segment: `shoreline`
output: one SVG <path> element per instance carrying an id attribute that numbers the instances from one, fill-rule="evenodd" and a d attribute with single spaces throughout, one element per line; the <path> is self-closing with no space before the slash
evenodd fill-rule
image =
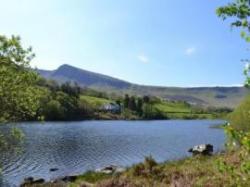
<path id="1" fill-rule="evenodd" d="M 106 181 L 111 180 L 115 180 L 119 178 L 123 179 L 123 177 L 127 177 L 133 173 L 132 175 L 137 175 L 135 169 L 136 171 L 138 167 L 142 166 L 146 167 L 147 162 L 152 162 L 152 168 L 156 168 L 169 167 L 171 171 L 171 169 L 176 169 L 186 164 L 189 168 L 192 163 L 193 162 L 197 163 L 201 162 L 199 167 L 208 162 L 210 163 L 226 155 L 232 156 L 232 154 L 237 154 L 236 152 L 230 153 L 224 151 L 220 151 L 210 156 L 201 156 L 203 155 L 195 156 L 190 156 L 184 157 L 180 159 L 169 160 L 162 162 L 156 162 L 151 156 L 145 157 L 144 161 L 132 165 L 128 167 L 124 167 L 124 171 L 120 172 L 105 173 L 99 172 L 95 170 L 83 172 L 82 174 L 76 175 L 71 175 L 60 177 L 56 179 L 48 181 L 41 182 L 38 187 L 59 187 L 75 186 L 94 187 L 92 186 L 103 187 L 102 183 L 106 183 Z M 133 180 L 137 178 L 145 177 L 142 173 L 137 176 L 133 176 Z M 25 187 L 34 187 L 35 184 L 26 184 Z M 153 175 L 158 174 L 153 171 L 147 171 L 153 173 Z"/>
<path id="2" fill-rule="evenodd" d="M 24 121 L 6 122 L 1 122 L 0 125 L 8 124 L 23 123 L 27 123 L 25 122 L 32 123 L 39 123 L 37 122 L 44 123 L 52 123 L 69 122 L 76 122 L 101 121 L 132 121 L 130 122 L 137 121 L 176 121 L 190 121 L 195 120 L 199 121 L 208 120 L 221 120 L 226 122 L 228 120 L 221 118 L 195 118 L 191 119 L 177 118 L 159 119 L 144 119 L 140 118 L 136 119 L 122 119 L 124 118 L 118 119 L 110 119 L 101 118 L 97 119 L 88 119 L 70 120 L 54 120 L 42 121 L 36 120 L 38 121 L 33 120 L 29 121 Z M 226 126 L 223 124 L 219 124 L 217 125 L 211 126 L 211 128 L 222 128 Z"/>

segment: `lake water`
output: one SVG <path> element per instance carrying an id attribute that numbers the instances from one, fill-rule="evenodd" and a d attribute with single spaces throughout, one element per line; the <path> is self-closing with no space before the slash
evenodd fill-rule
<path id="1" fill-rule="evenodd" d="M 205 143 L 209 143 L 215 145 L 215 152 L 223 149 L 225 138 L 224 131 L 220 129 L 208 128 L 211 126 L 223 123 L 223 121 L 217 120 L 170 120 L 166 121 L 95 121 L 73 122 L 20 123 L 15 125 L 21 128 L 26 135 L 24 144 L 21 153 L 17 154 L 4 153 L 0 153 L 0 162 L 2 170 L 2 174 L 0 181 L 0 186 L 16 186 L 22 182 L 25 177 L 32 176 L 36 178 L 43 178 L 47 180 L 53 179 L 62 176 L 82 173 L 88 170 L 93 170 L 111 164 L 123 166 L 128 166 L 143 161 L 144 157 L 151 155 L 159 162 L 170 160 L 179 159 L 190 155 L 186 150 L 195 145 Z M 12 127 L 13 125 L 0 125 L 1 130 Z M 55 172 L 50 172 L 49 168 L 60 168 Z"/>

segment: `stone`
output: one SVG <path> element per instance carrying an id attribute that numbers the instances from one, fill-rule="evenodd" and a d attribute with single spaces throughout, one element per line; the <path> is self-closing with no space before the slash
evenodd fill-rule
<path id="1" fill-rule="evenodd" d="M 50 172 L 54 172 L 60 169 L 56 168 L 52 168 L 51 167 Z"/>
<path id="2" fill-rule="evenodd" d="M 33 182 L 34 180 L 34 178 L 32 177 L 28 177 L 24 179 L 24 182 L 29 183 Z"/>
<path id="3" fill-rule="evenodd" d="M 202 145 L 197 145 L 192 148 L 191 148 L 187 151 L 194 154 L 192 155 L 211 155 L 213 152 L 213 145 L 209 144 L 200 144 Z"/>
<path id="4" fill-rule="evenodd" d="M 60 179 L 61 181 L 66 182 L 74 182 L 77 178 L 77 176 L 73 175 L 71 176 L 66 176 Z"/>
<path id="5" fill-rule="evenodd" d="M 103 168 L 97 169 L 96 172 L 99 172 L 107 174 L 117 173 L 121 173 L 121 172 L 125 171 L 125 168 L 116 166 L 114 165 L 109 165 L 111 166 L 107 166 Z"/>
<path id="6" fill-rule="evenodd" d="M 35 181 L 33 177 L 27 177 L 29 178 L 25 178 L 24 181 L 20 186 L 21 187 L 23 187 L 31 185 L 41 184 L 45 183 L 45 180 L 41 178 L 36 180 Z"/>

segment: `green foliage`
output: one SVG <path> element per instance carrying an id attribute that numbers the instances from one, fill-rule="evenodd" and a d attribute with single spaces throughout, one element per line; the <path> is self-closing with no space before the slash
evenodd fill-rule
<path id="1" fill-rule="evenodd" d="M 0 35 L 0 121 L 12 121 L 25 120 L 30 119 L 34 117 L 39 106 L 39 99 L 41 96 L 40 89 L 36 85 L 37 80 L 38 78 L 37 74 L 30 70 L 29 64 L 32 59 L 34 55 L 31 48 L 25 49 L 21 46 L 20 38 L 13 36 L 9 38 Z"/>
<path id="2" fill-rule="evenodd" d="M 2 133 L 0 133 L 0 152 L 3 151 L 1 152 L 8 150 L 8 151 L 12 150 L 15 151 L 15 152 L 20 150 L 20 146 L 21 146 L 24 140 L 24 135 L 22 131 L 20 129 L 16 128 L 12 128 Z"/>
<path id="3" fill-rule="evenodd" d="M 240 164 L 236 165 L 228 162 L 228 160 L 222 157 L 217 162 L 218 167 L 219 171 L 223 174 L 227 174 L 228 175 L 230 179 L 228 180 L 233 181 L 235 181 L 235 185 L 238 186 L 245 186 L 249 185 L 250 177 L 250 132 L 238 131 L 231 127 L 226 127 L 225 130 L 227 134 L 228 140 L 227 147 L 228 147 L 230 151 L 237 151 L 238 153 L 237 162 Z"/>
<path id="4" fill-rule="evenodd" d="M 230 17 L 231 18 L 233 18 L 233 22 L 231 24 L 232 27 L 239 27 L 242 29 L 241 36 L 243 38 L 248 42 L 250 41 L 250 37 L 249 33 L 250 29 L 249 19 L 250 15 L 250 1 L 248 0 L 234 0 L 233 3 L 230 3 L 226 6 L 225 6 L 218 8 L 216 12 L 218 16 L 222 18 L 224 20 Z"/>
<path id="5" fill-rule="evenodd" d="M 236 27 L 241 28 L 241 37 L 247 41 L 245 42 L 250 42 L 250 1 L 248 0 L 234 0 L 233 3 L 230 3 L 226 6 L 225 6 L 218 8 L 216 12 L 218 16 L 222 18 L 224 20 L 228 18 L 230 18 L 233 20 L 231 24 L 232 27 Z M 247 64 L 244 70 L 244 74 L 246 77 L 245 85 L 248 87 L 250 86 L 250 81 L 249 70 L 250 72 L 249 60 L 243 60 L 247 62 Z"/>
<path id="6" fill-rule="evenodd" d="M 170 161 L 165 163 L 153 164 L 151 168 L 147 166 L 148 164 L 144 162 L 136 165 L 132 167 L 119 176 L 117 177 L 111 177 L 107 183 L 107 181 L 99 182 L 97 186 L 104 187 L 109 187 L 109 184 L 114 184 L 111 186 L 126 186 L 126 184 L 131 184 L 128 186 L 150 186 L 154 187 L 163 186 L 249 186 L 250 182 L 247 178 L 241 178 L 239 182 L 234 178 L 225 170 L 232 169 L 228 165 L 226 166 L 222 163 L 220 163 L 220 159 L 225 159 L 226 162 L 230 163 L 233 167 L 237 168 L 238 165 L 233 158 L 239 156 L 234 153 L 230 153 L 223 155 L 218 155 L 210 157 L 200 156 L 188 158 L 182 160 L 174 161 Z"/>
<path id="7" fill-rule="evenodd" d="M 235 181 L 235 186 L 247 186 L 249 185 L 248 181 L 250 181 L 250 119 L 250 97 L 248 96 L 234 112 L 229 116 L 230 122 L 232 126 L 225 128 L 227 135 L 229 140 L 227 144 L 231 151 L 236 148 L 239 153 L 238 162 L 240 166 L 236 166 L 227 162 L 223 157 L 218 162 L 218 168 L 221 173 L 226 174 L 230 176 L 230 180 Z M 241 37 L 245 39 L 248 42 L 250 42 L 250 24 L 249 20 L 250 16 L 250 0 L 236 0 L 232 3 L 229 3 L 227 6 L 221 7 L 217 9 L 217 15 L 224 20 L 228 18 L 232 18 L 233 20 L 231 24 L 232 27 L 237 27 L 241 28 Z M 248 62 L 247 63 L 243 73 L 246 77 L 245 85 L 248 87 L 250 86 L 250 82 L 249 71 L 250 71 L 249 60 L 244 60 Z"/>
<path id="8" fill-rule="evenodd" d="M 65 93 L 73 97 L 79 98 L 81 90 L 81 89 L 76 82 L 75 84 L 74 82 L 74 86 L 73 84 L 72 86 L 70 82 L 67 82 L 61 85 L 61 90 Z"/>
<path id="9" fill-rule="evenodd" d="M 143 113 L 143 115 L 142 113 L 143 118 L 148 119 L 168 119 L 168 117 L 166 113 L 164 114 L 162 110 L 159 109 L 152 104 L 148 103 L 147 105 L 147 103 L 143 105 L 143 110 L 142 108 Z"/>
<path id="10" fill-rule="evenodd" d="M 149 157 L 145 157 L 145 159 L 143 163 L 138 164 L 133 167 L 132 166 L 131 172 L 130 170 L 132 176 L 145 176 L 143 177 L 149 176 L 155 174 L 157 174 L 158 170 L 156 168 L 158 165 L 158 163 L 154 160 L 152 156 L 147 156 Z"/>
<path id="11" fill-rule="evenodd" d="M 121 114 L 122 118 L 123 119 L 130 120 L 134 120 L 138 119 L 138 118 L 137 114 L 136 116 L 134 112 L 126 108 L 124 108 Z"/>
<path id="12" fill-rule="evenodd" d="M 34 58 L 34 55 L 31 48 L 25 49 L 22 46 L 20 37 L 13 36 L 10 38 L 0 35 L 0 123 L 4 122 L 26 120 L 30 120 L 37 117 L 37 112 L 39 108 L 40 104 L 40 100 L 42 96 L 42 90 L 37 85 L 38 77 L 36 73 L 31 70 L 29 65 L 30 61 Z M 17 145 L 21 143 L 23 138 L 23 135 L 21 131 L 13 127 L 10 131 L 0 134 L 0 150 L 10 149 L 15 148 L 16 150 Z"/>
<path id="13" fill-rule="evenodd" d="M 129 103 L 130 99 L 128 94 L 126 94 L 124 100 L 124 108 L 128 108 L 129 107 Z"/>
<path id="14" fill-rule="evenodd" d="M 107 103 L 113 102 L 111 100 L 98 97 L 83 95 L 81 95 L 80 98 L 81 101 L 89 104 L 89 106 L 94 108 L 97 109 L 104 105 L 105 104 L 109 104 Z"/>
<path id="15" fill-rule="evenodd" d="M 241 130 L 250 131 L 250 96 L 249 96 L 238 106 L 240 107 L 236 108 L 234 112 L 230 114 L 228 118 L 229 118 L 230 121 L 232 126 L 237 130 Z"/>
<path id="16" fill-rule="evenodd" d="M 65 114 L 65 112 L 59 101 L 55 100 L 50 100 L 45 106 L 43 110 L 44 110 L 44 115 L 46 120 L 53 120 L 51 121 L 56 120 L 63 119 Z"/>
<path id="17" fill-rule="evenodd" d="M 136 108 L 136 110 L 140 117 L 141 115 L 142 117 L 143 112 L 142 107 L 143 109 L 143 99 L 142 98 L 138 98 Z"/>
<path id="18" fill-rule="evenodd" d="M 137 106 L 136 105 L 136 101 L 134 96 L 131 96 L 129 100 L 128 107 L 130 110 L 135 111 Z"/>
<path id="19" fill-rule="evenodd" d="M 53 88 L 49 90 L 47 90 L 47 93 L 43 96 L 39 111 L 39 116 L 43 116 L 45 120 L 53 120 L 51 121 L 60 120 L 69 120 L 84 119 L 85 115 L 83 115 L 84 109 L 85 109 L 82 102 L 80 100 L 79 91 L 77 95 L 75 91 L 74 92 L 75 88 L 74 87 L 70 87 L 68 84 L 66 90 L 64 85 L 61 86 L 56 89 Z"/>
<path id="20" fill-rule="evenodd" d="M 77 179 L 79 181 L 84 181 L 92 183 L 105 179 L 111 176 L 109 175 L 111 174 L 100 173 L 102 172 L 95 172 L 89 171 L 85 173 L 84 174 L 79 176 Z"/>

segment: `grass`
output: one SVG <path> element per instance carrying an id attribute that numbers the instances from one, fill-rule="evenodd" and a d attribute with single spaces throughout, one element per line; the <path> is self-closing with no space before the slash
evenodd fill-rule
<path id="1" fill-rule="evenodd" d="M 249 157 L 242 157 L 241 147 L 239 150 L 230 151 L 212 156 L 199 156 L 191 157 L 176 161 L 170 161 L 163 163 L 158 163 L 151 157 L 146 157 L 144 162 L 135 165 L 129 168 L 125 172 L 118 174 L 106 174 L 93 172 L 89 171 L 84 174 L 79 176 L 75 182 L 67 184 L 63 184 L 49 183 L 36 186 L 45 187 L 56 187 L 60 186 L 77 187 L 210 187 L 239 186 L 246 187 L 250 186 L 250 171 L 248 174 L 242 175 L 242 164 L 244 161 L 249 161 Z M 233 168 L 234 172 L 231 172 Z"/>
<path id="2" fill-rule="evenodd" d="M 82 175 L 78 176 L 77 180 L 73 183 L 71 183 L 67 186 L 72 187 L 74 187 L 85 186 L 83 185 L 88 186 L 93 186 L 93 184 L 99 182 L 97 181 L 101 181 L 109 178 L 112 176 L 109 174 L 99 173 L 97 172 L 89 171 L 87 172 Z"/>
<path id="3" fill-rule="evenodd" d="M 155 107 L 161 111 L 167 113 L 171 112 L 172 113 L 189 113 L 191 112 L 191 108 L 185 104 L 183 103 L 166 102 L 163 102 L 155 104 Z"/>
<path id="4" fill-rule="evenodd" d="M 78 182 L 74 184 L 74 187 L 80 187 L 84 181 L 91 182 L 90 186 L 103 187 L 142 187 L 140 186 L 149 187 L 159 187 L 164 186 L 168 187 L 174 186 L 178 187 L 205 186 L 209 187 L 226 186 L 236 186 L 234 178 L 230 174 L 230 172 L 222 171 L 218 163 L 222 161 L 226 162 L 236 168 L 240 168 L 239 151 L 233 151 L 235 152 L 230 152 L 213 156 L 200 156 L 192 157 L 177 161 L 172 161 L 159 164 L 151 157 L 147 157 L 144 162 L 133 166 L 125 172 L 117 176 L 107 175 L 103 177 L 98 174 L 91 174 L 90 180 L 88 172 L 85 177 L 80 178 Z M 244 186 L 250 186 L 250 181 L 246 180 L 244 181 L 237 181 Z"/>
<path id="5" fill-rule="evenodd" d="M 164 115 L 171 119 L 213 119 L 217 117 L 212 114 L 205 114 L 195 113 L 192 111 L 192 107 L 182 102 L 175 102 L 163 101 L 154 104 L 154 107 L 161 111 Z"/>
<path id="6" fill-rule="evenodd" d="M 196 113 L 192 110 L 192 106 L 189 105 L 183 102 L 165 101 L 159 100 L 154 102 L 153 103 L 153 108 L 154 108 L 162 113 L 162 116 L 167 119 L 210 119 L 221 118 L 221 116 L 217 116 L 213 114 L 200 113 Z M 88 104 L 88 106 L 94 109 L 98 109 L 105 104 L 110 103 L 115 101 L 111 100 L 92 96 L 81 95 L 80 99 L 84 102 Z M 131 111 L 123 111 L 121 115 L 117 114 L 103 113 L 98 112 L 98 119 L 140 119 L 140 117 Z"/>
<path id="7" fill-rule="evenodd" d="M 84 101 L 89 104 L 89 105 L 98 108 L 96 107 L 100 107 L 105 104 L 112 102 L 112 101 L 107 99 L 95 97 L 91 96 L 81 95 L 80 99 L 83 101 Z"/>

